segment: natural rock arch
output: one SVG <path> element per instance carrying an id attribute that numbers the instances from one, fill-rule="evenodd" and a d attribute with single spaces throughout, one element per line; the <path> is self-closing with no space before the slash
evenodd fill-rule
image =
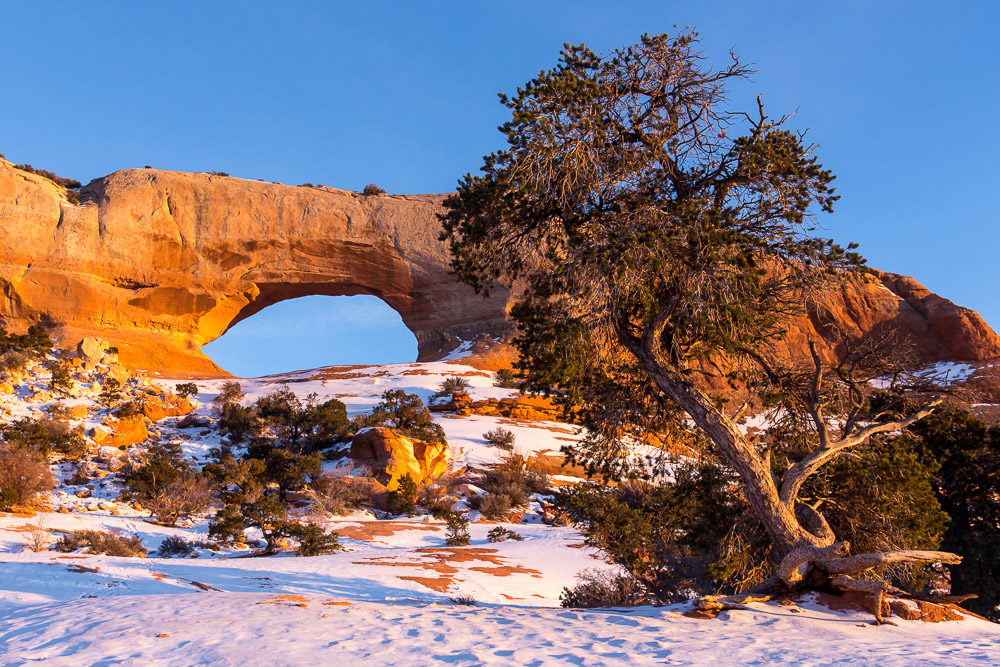
<path id="1" fill-rule="evenodd" d="M 91 335 L 110 340 L 127 366 L 173 376 L 221 376 L 226 374 L 200 351 L 202 345 L 222 335 L 231 325 L 278 301 L 301 296 L 374 294 L 398 311 L 418 341 L 420 361 L 440 359 L 466 341 L 472 343 L 473 364 L 493 370 L 512 362 L 511 348 L 502 343 L 510 328 L 506 319 L 507 295 L 498 292 L 485 301 L 448 274 L 449 257 L 437 217 L 444 195 L 387 195 L 371 197 L 332 188 L 298 187 L 205 174 L 130 168 L 93 181 L 81 191 L 82 205 L 69 204 L 61 187 L 40 176 L 17 169 L 0 158 L 0 325 L 15 329 L 41 319 L 65 345 Z M 919 361 L 980 361 L 1000 356 L 1000 340 L 975 312 L 955 305 L 905 276 L 875 272 L 874 276 L 830 293 L 827 310 L 791 323 L 788 354 L 805 356 L 807 338 L 818 339 L 823 356 L 830 356 L 844 336 L 884 326 L 917 340 Z"/>
<path id="2" fill-rule="evenodd" d="M 200 346 L 222 335 L 231 325 L 281 300 L 310 295 L 376 295 L 395 309 L 418 339 L 420 360 L 441 358 L 461 342 L 504 331 L 504 297 L 484 301 L 448 275 L 446 247 L 439 239 L 437 218 L 442 195 L 367 196 L 329 188 L 297 187 L 225 177 L 144 169 L 119 171 L 85 186 L 82 206 L 69 206 L 53 183 L 0 162 L 0 225 L 6 233 L 0 244 L 0 318 L 15 326 L 39 317 L 56 326 L 64 339 L 96 334 L 118 346 L 123 364 L 165 372 L 211 376 L 225 373 L 200 352 Z"/>
<path id="3" fill-rule="evenodd" d="M 413 362 L 418 357 L 416 337 L 403 323 L 398 312 L 381 299 L 372 295 L 337 296 L 310 295 L 280 301 L 232 324 L 223 335 L 201 347 L 202 352 L 223 369 L 239 377 L 255 377 L 339 365 L 393 364 Z"/>

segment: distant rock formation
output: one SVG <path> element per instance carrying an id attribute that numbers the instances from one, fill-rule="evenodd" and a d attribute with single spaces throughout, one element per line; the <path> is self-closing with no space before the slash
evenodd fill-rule
<path id="1" fill-rule="evenodd" d="M 511 348 L 501 342 L 511 329 L 506 319 L 507 295 L 496 294 L 486 301 L 449 276 L 447 246 L 439 238 L 438 214 L 444 195 L 367 195 L 329 188 L 296 187 L 206 174 L 130 168 L 94 181 L 81 190 L 81 206 L 69 203 L 62 188 L 41 176 L 21 171 L 0 158 L 0 324 L 12 329 L 40 320 L 67 346 L 85 337 L 100 337 L 118 349 L 121 363 L 128 367 L 176 377 L 210 377 L 227 375 L 201 352 L 201 346 L 221 336 L 235 323 L 281 300 L 310 295 L 377 295 L 398 311 L 419 342 L 419 361 L 440 359 L 461 347 L 474 353 L 470 361 L 484 369 L 496 369 L 512 362 Z M 819 338 L 830 355 L 845 335 L 887 326 L 916 341 L 919 361 L 980 361 L 1000 356 L 1000 340 L 978 314 L 931 293 L 911 278 L 876 271 L 871 278 L 830 294 L 827 308 L 792 324 L 787 344 L 790 354 L 802 354 L 807 336 Z"/>

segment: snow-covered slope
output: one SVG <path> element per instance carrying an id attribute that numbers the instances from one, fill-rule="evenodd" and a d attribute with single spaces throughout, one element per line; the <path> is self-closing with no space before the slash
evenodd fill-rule
<path id="1" fill-rule="evenodd" d="M 443 522 L 426 517 L 379 520 L 365 512 L 325 522 L 340 533 L 345 552 L 304 559 L 291 553 L 245 559 L 246 551 L 199 549 L 196 558 L 126 558 L 27 550 L 23 545 L 33 527 L 40 525 L 53 532 L 84 529 L 117 530 L 138 535 L 152 552 L 168 535 L 203 541 L 208 530 L 205 518 L 170 528 L 149 523 L 146 513 L 114 500 L 119 488 L 111 475 L 94 479 L 82 500 L 70 485 L 55 490 L 44 499 L 52 511 L 0 517 L 0 664 L 237 664 L 270 665 L 327 664 L 672 664 L 929 665 L 1000 664 L 1000 627 L 975 619 L 935 624 L 895 619 L 896 626 L 872 627 L 868 613 L 830 610 L 807 598 L 794 607 L 773 604 L 753 605 L 751 611 L 727 612 L 713 621 L 680 616 L 683 607 L 590 611 L 559 610 L 559 594 L 583 569 L 612 567 L 571 528 L 545 525 L 532 506 L 521 523 L 504 525 L 524 536 L 523 542 L 487 543 L 486 532 L 496 524 L 472 523 L 470 547 L 447 548 Z M 242 381 L 250 401 L 284 385 L 301 396 L 339 397 L 353 414 L 370 411 L 384 391 L 399 388 L 429 400 L 445 377 L 460 375 L 470 382 L 473 400 L 507 397 L 515 392 L 495 387 L 491 375 L 454 363 L 436 363 L 326 369 Z M 572 426 L 554 422 L 522 422 L 496 417 L 437 414 L 453 450 L 455 469 L 490 466 L 502 453 L 484 441 L 483 432 L 501 425 L 516 433 L 518 448 L 527 453 L 558 453 L 561 446 L 580 437 Z M 163 440 L 178 442 L 189 456 L 203 460 L 220 439 L 214 429 L 177 429 L 175 419 L 165 419 L 155 428 Z M 27 391 L 5 400 L 11 416 L 38 411 Z M 221 389 L 222 381 L 198 381 L 201 415 Z M 453 603 L 458 596 L 476 600 L 474 608 Z"/>

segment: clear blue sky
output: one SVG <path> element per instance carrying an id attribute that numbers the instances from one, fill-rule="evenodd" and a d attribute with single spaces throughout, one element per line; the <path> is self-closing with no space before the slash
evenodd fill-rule
<path id="1" fill-rule="evenodd" d="M 478 169 L 482 155 L 501 146 L 496 126 L 506 118 L 495 93 L 512 90 L 555 62 L 562 42 L 585 43 L 600 50 L 635 42 L 641 33 L 671 31 L 674 24 L 697 26 L 708 54 L 719 63 L 731 46 L 760 69 L 746 94 L 761 92 L 774 114 L 799 109 L 794 124 L 822 145 L 820 160 L 838 175 L 839 206 L 822 223 L 838 241 L 859 241 L 872 266 L 915 276 L 939 294 L 980 311 L 993 327 L 1000 327 L 998 243 L 995 160 L 1000 148 L 1000 4 L 993 2 L 743 2 L 608 2 L 536 0 L 532 2 L 289 2 L 5 3 L 0 11 L 1 152 L 15 162 L 27 162 L 84 181 L 127 167 L 225 171 L 241 177 L 357 188 L 374 181 L 394 193 L 450 191 L 461 174 Z M 305 365 L 353 360 L 322 355 L 342 346 L 334 342 L 321 350 L 320 361 L 287 362 Z M 328 301 L 302 302 L 311 313 Z"/>

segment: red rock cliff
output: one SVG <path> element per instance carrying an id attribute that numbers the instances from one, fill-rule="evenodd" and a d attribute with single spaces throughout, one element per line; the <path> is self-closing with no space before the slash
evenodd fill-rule
<path id="1" fill-rule="evenodd" d="M 506 346 L 486 343 L 506 331 L 504 295 L 484 300 L 448 275 L 447 248 L 438 238 L 441 195 L 406 195 L 370 197 L 336 189 L 296 187 L 219 176 L 143 169 L 118 171 L 83 188 L 81 205 L 70 205 L 60 187 L 37 175 L 19 171 L 0 158 L 0 323 L 12 329 L 42 319 L 68 344 L 86 336 L 100 336 L 118 347 L 123 364 L 168 375 L 215 376 L 225 374 L 199 350 L 235 323 L 280 300 L 309 295 L 375 294 L 397 310 L 418 339 L 420 360 L 440 359 L 462 340 L 479 340 L 477 364 L 493 369 L 511 360 Z M 843 334 L 889 326 L 916 341 L 921 361 L 979 361 L 1000 356 L 1000 340 L 977 314 L 930 292 L 911 278 L 876 271 L 870 279 L 829 295 L 827 309 L 793 324 L 788 342 L 791 354 L 802 353 L 807 335 L 825 337 L 828 354 Z"/>

